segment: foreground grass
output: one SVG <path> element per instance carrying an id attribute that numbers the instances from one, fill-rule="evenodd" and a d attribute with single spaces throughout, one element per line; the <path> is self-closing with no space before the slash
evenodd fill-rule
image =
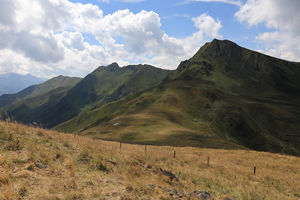
<path id="1" fill-rule="evenodd" d="M 138 145 L 122 144 L 121 149 L 119 143 L 96 140 L 86 137 L 67 134 L 30 127 L 14 123 L 0 122 L 0 199 L 177 199 L 181 196 L 186 199 L 189 193 L 195 190 L 203 190 L 208 192 L 216 199 L 283 199 L 300 199 L 300 158 L 296 157 L 277 154 L 243 150 L 221 150 L 192 148 L 188 147 L 177 148 L 165 146 L 146 146 Z M 172 172 L 178 179 L 172 179 L 160 170 Z M 256 175 L 253 174 L 253 166 L 256 166 Z M 210 160 L 209 167 L 207 163 L 208 156 Z M 174 159 L 174 150 L 176 154 Z"/>

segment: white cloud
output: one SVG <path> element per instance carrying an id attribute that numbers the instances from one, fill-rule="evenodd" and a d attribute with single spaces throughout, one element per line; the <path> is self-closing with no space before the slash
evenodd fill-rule
<path id="1" fill-rule="evenodd" d="M 275 29 L 275 31 L 262 33 L 257 36 L 256 39 L 264 43 L 266 47 L 266 51 L 265 52 L 271 55 L 281 57 L 281 58 L 296 61 L 300 61 L 300 48 L 296 41 L 299 41 L 300 37 L 300 28 L 299 24 L 300 20 L 300 0 L 291 0 L 287 1 L 283 0 L 248 0 L 240 9 L 235 15 L 241 22 L 246 22 L 249 26 L 253 26 L 262 23 L 268 28 Z"/>
<path id="2" fill-rule="evenodd" d="M 97 6 L 90 4 L 73 3 L 67 0 L 17 0 L 4 4 L 0 8 L 0 54 L 2 57 L 0 60 L 0 72 L 11 71 L 26 73 L 31 73 L 35 75 L 50 76 L 61 74 L 67 75 L 78 76 L 86 75 L 99 65 L 105 65 L 113 62 L 117 62 L 121 65 L 137 63 L 143 63 L 152 64 L 159 67 L 172 69 L 176 68 L 180 61 L 191 57 L 198 49 L 202 44 L 213 37 L 222 37 L 219 33 L 220 28 L 222 27 L 221 22 L 206 14 L 193 18 L 194 24 L 198 31 L 187 37 L 182 39 L 171 37 L 164 32 L 161 27 L 160 16 L 156 13 L 152 11 L 142 11 L 138 13 L 133 13 L 128 10 L 120 10 L 110 14 L 104 15 L 101 9 Z M 99 42 L 86 42 L 84 35 L 91 35 Z M 18 59 L 5 59 L 6 56 L 17 58 Z M 1 12 L 9 8 L 10 12 Z"/>
<path id="3" fill-rule="evenodd" d="M 247 22 L 250 26 L 260 24 L 258 23 L 263 23 L 269 28 L 275 28 L 279 29 L 288 30 L 298 35 L 300 32 L 300 28 L 299 24 L 300 18 L 300 11 L 299 13 L 300 5 L 300 0 L 291 0 L 287 1 L 283 0 L 248 0 L 246 4 L 241 7 L 241 8 L 235 15 L 239 20 L 243 22 L 243 21 Z"/>
<path id="4" fill-rule="evenodd" d="M 54 39 L 52 35 L 44 37 L 45 36 L 38 35 L 34 35 L 27 32 L 19 32 L 15 34 L 16 38 L 15 41 L 12 47 L 14 50 L 22 52 L 26 56 L 33 59 L 33 60 L 45 63 L 54 63 L 59 61 L 63 59 L 64 57 L 64 51 L 63 47 L 59 47 L 56 40 Z"/>
<path id="5" fill-rule="evenodd" d="M 267 32 L 260 34 L 256 37 L 257 40 L 263 42 L 265 49 L 264 53 L 266 53 L 273 56 L 282 58 L 283 59 L 294 61 L 300 61 L 300 46 L 298 42 L 295 41 L 300 41 L 300 35 L 297 36 L 292 34 L 289 32 L 280 31 L 276 31 L 274 32 Z"/>
<path id="6" fill-rule="evenodd" d="M 37 61 L 48 63 L 57 62 L 64 58 L 64 51 L 63 47 L 59 46 L 55 40 L 52 35 L 44 36 L 36 34 L 32 34 L 25 31 L 15 32 L 11 30 L 7 31 L 2 30 L 4 31 L 0 31 L 1 40 L 0 45 L 0 49 L 4 48 L 8 48 L 13 50 L 17 52 L 23 53 L 25 56 Z"/>
<path id="7" fill-rule="evenodd" d="M 14 72 L 22 74 L 25 74 L 29 72 L 38 75 L 42 77 L 47 77 L 55 75 L 54 73 L 50 73 L 54 70 L 51 67 L 46 64 L 43 64 L 30 59 L 26 57 L 22 54 L 9 49 L 4 49 L 0 50 L 0 73 L 10 72 Z"/>
<path id="8" fill-rule="evenodd" d="M 9 25 L 14 24 L 15 6 L 13 2 L 14 1 L 0 0 L 0 6 L 1 4 L 0 11 L 0 24 L 7 25 Z"/>
<path id="9" fill-rule="evenodd" d="M 84 39 L 80 32 L 66 32 L 66 31 L 61 34 L 63 36 L 62 43 L 67 47 L 70 49 L 81 51 L 83 51 L 85 48 L 84 43 Z"/>
<path id="10" fill-rule="evenodd" d="M 195 28 L 196 27 L 204 33 L 209 36 L 215 38 L 219 38 L 223 37 L 219 35 L 219 31 L 222 26 L 220 20 L 216 20 L 210 16 L 206 14 L 203 14 L 195 18 L 192 18 L 195 24 Z"/>

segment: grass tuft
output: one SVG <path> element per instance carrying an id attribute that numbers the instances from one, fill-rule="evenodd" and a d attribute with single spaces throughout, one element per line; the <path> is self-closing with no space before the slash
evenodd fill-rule
<path id="1" fill-rule="evenodd" d="M 11 151 L 18 151 L 22 149 L 23 147 L 23 145 L 20 139 L 20 138 L 17 137 L 12 134 L 9 134 L 7 138 L 8 143 L 7 141 L 5 148 L 5 149 Z"/>

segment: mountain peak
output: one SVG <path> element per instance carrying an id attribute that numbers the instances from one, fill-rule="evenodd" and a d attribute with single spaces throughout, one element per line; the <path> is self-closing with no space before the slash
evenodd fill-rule
<path id="1" fill-rule="evenodd" d="M 114 62 L 106 66 L 103 65 L 98 67 L 95 71 L 95 72 L 105 70 L 109 69 L 107 70 L 113 71 L 118 70 L 120 68 L 118 64 L 119 63 Z"/>
<path id="2" fill-rule="evenodd" d="M 231 41 L 227 40 L 222 40 L 214 39 L 214 40 L 203 45 L 199 50 L 194 56 L 193 58 L 197 58 L 202 57 L 207 58 L 205 57 L 220 56 L 224 56 L 230 58 L 235 58 L 241 56 L 240 54 L 241 54 L 242 47 Z"/>
<path id="3" fill-rule="evenodd" d="M 214 39 L 209 43 L 212 44 L 216 44 L 231 45 L 237 45 L 237 44 L 229 40 L 222 40 L 218 39 Z"/>
<path id="4" fill-rule="evenodd" d="M 109 68 L 119 68 L 119 67 L 118 63 L 114 62 L 109 65 L 106 66 Z"/>
<path id="5" fill-rule="evenodd" d="M 202 60 L 202 59 L 215 60 L 216 58 L 225 57 L 229 59 L 235 59 L 240 57 L 242 48 L 232 41 L 226 40 L 224 40 L 214 39 L 210 42 L 205 43 L 191 59 L 187 60 L 181 62 L 177 69 L 180 72 L 187 68 L 191 65 L 191 61 L 199 64 L 199 59 Z"/>

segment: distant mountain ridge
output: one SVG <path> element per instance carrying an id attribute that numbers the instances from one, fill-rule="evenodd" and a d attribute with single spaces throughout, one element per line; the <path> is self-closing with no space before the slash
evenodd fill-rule
<path id="1" fill-rule="evenodd" d="M 14 120 L 21 121 L 24 123 L 29 123 L 36 122 L 35 119 L 40 117 L 45 116 L 44 112 L 46 109 L 50 109 L 58 103 L 59 101 L 69 90 L 72 87 L 82 79 L 80 78 L 74 77 L 58 76 L 42 83 L 37 85 L 33 85 L 15 94 L 9 94 L 0 96 L 0 112 L 3 118 L 9 117 Z"/>
<path id="2" fill-rule="evenodd" d="M 170 74 L 170 71 L 161 69 L 148 65 L 132 65 L 121 67 L 116 63 L 112 63 L 111 65 L 98 67 L 97 69 L 88 75 L 72 88 L 70 90 L 67 94 L 59 103 L 55 109 L 49 111 L 49 116 L 53 116 L 48 121 L 44 121 L 47 127 L 51 127 L 68 120 L 85 110 L 88 110 L 97 105 L 98 106 L 117 100 L 125 96 L 151 88 L 160 83 L 164 78 Z"/>
<path id="3" fill-rule="evenodd" d="M 18 92 L 27 87 L 33 85 L 38 84 L 46 80 L 44 79 L 33 76 L 29 74 L 24 75 L 13 73 L 6 73 L 4 74 L 0 74 L 0 96 L 3 94 L 12 94 Z"/>
<path id="4" fill-rule="evenodd" d="M 163 79 L 171 73 L 171 71 L 161 69 L 148 65 L 132 65 L 121 67 L 116 63 L 112 63 L 111 65 L 106 66 L 101 66 L 85 77 L 72 85 L 66 90 L 62 94 L 59 87 L 55 90 L 48 91 L 47 96 L 51 101 L 44 102 L 34 105 L 29 102 L 39 102 L 38 99 L 43 99 L 45 95 L 40 93 L 34 97 L 35 101 L 27 101 L 27 103 L 21 101 L 13 106 L 11 105 L 2 108 L 2 113 L 7 113 L 16 120 L 25 123 L 36 122 L 47 127 L 51 127 L 70 119 L 85 110 L 91 109 L 93 106 L 102 105 L 121 98 L 127 95 L 145 90 L 153 87 L 160 83 Z M 16 95 L 10 96 L 15 98 L 32 89 L 30 88 Z M 0 100 L 0 107 L 2 101 L 10 102 L 4 98 Z M 53 97 L 59 94 L 59 98 L 55 98 Z M 57 86 L 61 86 L 59 83 Z M 41 91 L 45 91 L 43 88 Z"/>
<path id="5" fill-rule="evenodd" d="M 7 105 L 12 104 L 19 100 L 23 100 L 32 98 L 43 95 L 50 91 L 60 87 L 67 88 L 71 87 L 77 83 L 82 78 L 70 77 L 62 76 L 58 76 L 36 85 L 32 85 L 19 92 L 15 94 L 5 94 L 1 96 L 0 97 L 0 107 L 6 106 Z"/>

